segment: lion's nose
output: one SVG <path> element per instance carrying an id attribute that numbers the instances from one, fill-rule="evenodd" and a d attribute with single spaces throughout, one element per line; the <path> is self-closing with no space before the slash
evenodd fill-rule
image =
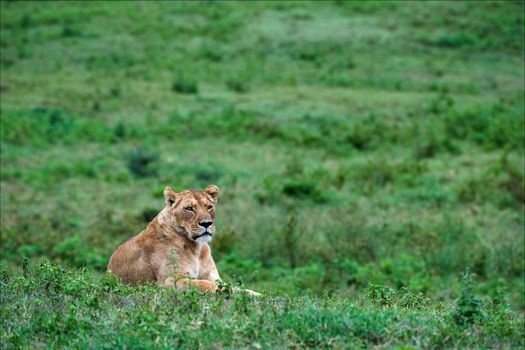
<path id="1" fill-rule="evenodd" d="M 207 228 L 213 224 L 213 222 L 211 221 L 203 221 L 198 223 L 199 225 L 199 226 L 205 227 L 203 228 Z"/>

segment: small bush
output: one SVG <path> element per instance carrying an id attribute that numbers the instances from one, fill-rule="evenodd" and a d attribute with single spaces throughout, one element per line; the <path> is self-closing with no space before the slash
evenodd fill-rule
<path id="1" fill-rule="evenodd" d="M 459 298 L 455 309 L 452 315 L 455 323 L 459 325 L 470 325 L 476 323 L 482 319 L 483 315 L 481 309 L 481 300 L 474 294 L 473 289 L 474 284 L 471 273 L 467 270 L 463 275 L 462 279 L 461 294 Z"/>
<path id="2" fill-rule="evenodd" d="M 30 15 L 29 14 L 25 14 L 21 17 L 20 22 L 20 27 L 24 29 L 25 29 L 29 28 L 32 24 L 32 19 Z"/>
<path id="3" fill-rule="evenodd" d="M 182 73 L 180 73 L 173 79 L 172 86 L 172 91 L 184 94 L 197 94 L 198 92 L 198 85 L 196 81 L 188 77 Z"/>
<path id="4" fill-rule="evenodd" d="M 121 96 L 122 90 L 120 86 L 121 85 L 114 85 L 110 90 L 110 96 L 114 98 L 117 98 Z"/>
<path id="5" fill-rule="evenodd" d="M 62 27 L 62 29 L 61 36 L 66 38 L 73 37 L 77 37 L 82 36 L 82 32 L 77 28 L 67 24 Z"/>
<path id="6" fill-rule="evenodd" d="M 282 193 L 286 195 L 291 197 L 295 197 L 299 199 L 310 198 L 315 202 L 322 203 L 326 201 L 325 197 L 322 190 L 320 189 L 318 184 L 312 179 L 306 179 L 302 180 L 298 179 L 292 179 L 283 183 Z"/>
<path id="7" fill-rule="evenodd" d="M 479 40 L 475 34 L 466 32 L 461 32 L 456 34 L 444 35 L 440 37 L 435 40 L 435 45 L 440 47 L 453 48 L 458 48 L 472 45 Z"/>
<path id="8" fill-rule="evenodd" d="M 325 169 L 319 168 L 307 172 L 299 161 L 293 160 L 288 163 L 284 174 L 278 178 L 274 176 L 266 177 L 263 183 L 263 191 L 254 194 L 260 203 L 280 202 L 278 196 L 281 194 L 290 199 L 297 201 L 301 201 L 317 203 L 325 203 L 328 201 L 330 188 L 336 182 Z"/>
<path id="9" fill-rule="evenodd" d="M 438 133 L 434 129 L 434 132 L 430 132 L 429 134 L 424 136 L 419 140 L 419 144 L 417 144 L 414 151 L 414 155 L 417 160 L 420 160 L 430 158 L 434 158 L 438 153 L 446 152 L 455 154 L 459 153 L 459 149 L 453 142 L 450 138 L 445 137 Z"/>
<path id="10" fill-rule="evenodd" d="M 392 306 L 395 301 L 395 290 L 387 286 L 375 284 L 371 284 L 368 290 L 370 299 L 374 302 L 382 306 Z"/>
<path id="11" fill-rule="evenodd" d="M 81 141 L 93 141 L 104 142 L 108 141 L 112 138 L 111 131 L 102 122 L 92 119 L 85 119 L 77 117 L 58 109 L 38 108 L 31 110 L 16 110 L 2 111 L 2 118 L 0 118 L 1 127 L 0 128 L 2 141 L 20 145 L 26 144 L 39 145 L 53 144 L 62 142 L 68 144 L 77 143 Z"/>
<path id="12" fill-rule="evenodd" d="M 516 162 L 509 159 L 506 151 L 497 162 L 488 163 L 489 167 L 479 174 L 474 174 L 464 181 L 459 183 L 455 189 L 459 199 L 464 202 L 469 202 L 479 204 L 489 201 L 497 204 L 502 207 L 519 207 L 525 203 L 525 176 L 524 172 Z"/>
<path id="13" fill-rule="evenodd" d="M 140 146 L 138 147 L 128 154 L 127 159 L 127 166 L 130 172 L 137 177 L 143 177 L 156 176 L 158 172 L 158 168 L 157 162 L 159 158 L 158 154 L 147 150 Z"/>
<path id="14" fill-rule="evenodd" d="M 119 121 L 114 128 L 114 135 L 118 138 L 122 138 L 126 136 L 127 132 L 125 123 L 121 121 Z"/>
<path id="15" fill-rule="evenodd" d="M 248 91 L 249 89 L 248 83 L 244 80 L 239 78 L 231 77 L 226 82 L 227 87 L 231 90 L 240 93 L 244 93 Z"/>
<path id="16" fill-rule="evenodd" d="M 199 57 L 205 58 L 207 60 L 213 62 L 221 62 L 224 58 L 225 54 L 224 53 L 221 49 L 217 47 L 216 43 L 214 43 L 215 45 L 208 44 L 203 46 L 199 52 L 198 53 Z"/>
<path id="17" fill-rule="evenodd" d="M 489 105 L 478 105 L 464 111 L 451 110 L 450 112 L 445 114 L 445 129 L 448 136 L 453 138 L 462 139 L 468 139 L 491 149 L 497 148 L 522 146 L 525 142 L 525 138 L 523 134 L 523 129 L 525 126 L 523 118 L 518 109 L 510 109 L 499 103 Z"/>
<path id="18" fill-rule="evenodd" d="M 158 214 L 159 210 L 158 208 L 147 208 L 142 211 L 141 216 L 145 223 L 147 223 L 151 222 L 156 215 Z"/>
<path id="19" fill-rule="evenodd" d="M 446 91 L 442 91 L 438 96 L 432 99 L 426 107 L 426 112 L 431 113 L 435 115 L 439 115 L 450 110 L 454 105 L 454 100 Z"/>

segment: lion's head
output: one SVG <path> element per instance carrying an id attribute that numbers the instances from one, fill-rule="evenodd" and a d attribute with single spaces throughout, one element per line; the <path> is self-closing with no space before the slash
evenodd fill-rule
<path id="1" fill-rule="evenodd" d="M 219 187 L 215 185 L 210 185 L 203 191 L 187 190 L 177 193 L 169 187 L 165 187 L 164 196 L 166 200 L 166 205 L 164 219 L 180 234 L 195 242 L 203 243 L 211 240 L 215 232 L 215 206 L 220 193 Z"/>

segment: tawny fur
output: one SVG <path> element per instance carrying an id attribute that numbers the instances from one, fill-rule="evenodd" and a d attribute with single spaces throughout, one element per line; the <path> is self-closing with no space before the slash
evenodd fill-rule
<path id="1" fill-rule="evenodd" d="M 169 287 L 178 287 L 183 290 L 192 285 L 203 291 L 216 292 L 218 288 L 216 281 L 221 280 L 211 254 L 210 248 L 207 243 L 215 233 L 215 206 L 220 193 L 219 187 L 210 184 L 203 192 L 191 190 L 187 190 L 177 193 L 167 186 L 164 192 L 166 206 L 148 225 L 142 232 L 121 244 L 111 256 L 108 268 L 126 283 L 134 284 L 150 282 Z M 242 290 L 253 295 L 261 295 L 251 290 Z"/>

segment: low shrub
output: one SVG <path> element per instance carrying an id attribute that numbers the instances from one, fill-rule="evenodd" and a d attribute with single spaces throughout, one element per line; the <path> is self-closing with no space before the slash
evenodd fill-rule
<path id="1" fill-rule="evenodd" d="M 231 90 L 240 93 L 244 93 L 248 91 L 249 87 L 248 82 L 244 79 L 237 77 L 230 77 L 226 82 L 226 86 Z"/>
<path id="2" fill-rule="evenodd" d="M 179 72 L 172 82 L 172 91 L 183 94 L 198 94 L 198 84 L 195 80 L 190 78 L 186 75 L 181 72 Z"/>
<path id="3" fill-rule="evenodd" d="M 457 302 L 457 304 L 452 316 L 455 323 L 462 326 L 467 325 L 471 325 L 477 323 L 483 319 L 483 315 L 481 310 L 482 306 L 481 301 L 473 292 L 473 281 L 471 273 L 467 270 L 462 277 L 461 294 Z"/>
<path id="4" fill-rule="evenodd" d="M 523 119 L 518 109 L 512 109 L 499 103 L 489 105 L 478 105 L 464 111 L 451 110 L 450 112 L 445 114 L 445 129 L 448 136 L 457 139 L 468 139 L 491 149 L 498 148 L 522 146 L 525 141 L 523 130 L 525 126 Z"/>
<path id="5" fill-rule="evenodd" d="M 156 176 L 158 172 L 157 162 L 159 158 L 159 154 L 146 150 L 144 147 L 140 146 L 131 151 L 127 156 L 127 166 L 129 170 L 134 176 L 139 177 L 143 177 Z"/>
<path id="6" fill-rule="evenodd" d="M 61 110 L 44 108 L 37 108 L 32 110 L 16 110 L 2 111 L 2 117 L 0 121 L 1 138 L 3 142 L 19 145 L 34 145 L 43 146 L 47 144 L 62 143 L 68 144 L 75 143 L 82 141 L 92 141 L 105 142 L 111 140 L 112 136 L 110 130 L 105 127 L 104 123 L 95 119 L 84 119 L 73 116 Z"/>

